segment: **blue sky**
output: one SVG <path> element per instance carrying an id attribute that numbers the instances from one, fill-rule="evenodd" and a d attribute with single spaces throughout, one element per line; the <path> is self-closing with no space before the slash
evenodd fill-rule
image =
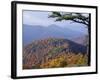
<path id="1" fill-rule="evenodd" d="M 52 12 L 40 11 L 32 11 L 24 10 L 23 13 L 23 24 L 32 25 L 40 25 L 45 27 L 49 27 L 47 26 L 54 24 L 59 26 L 60 27 L 66 27 L 73 30 L 79 31 L 86 34 L 87 33 L 87 29 L 85 25 L 77 23 L 73 23 L 70 21 L 64 21 L 58 22 L 60 21 L 57 22 L 56 23 L 54 18 L 48 18 L 48 15 L 52 14 L 50 13 Z"/>

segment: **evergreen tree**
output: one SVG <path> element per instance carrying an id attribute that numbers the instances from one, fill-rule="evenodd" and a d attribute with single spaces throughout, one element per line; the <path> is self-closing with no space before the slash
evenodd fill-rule
<path id="1" fill-rule="evenodd" d="M 89 14 L 87 15 L 80 13 L 72 13 L 58 12 L 52 12 L 51 16 L 50 14 L 49 17 L 50 18 L 55 18 L 55 21 L 61 21 L 66 20 L 64 21 L 70 20 L 70 21 L 82 24 L 86 25 L 86 27 L 88 30 L 88 35 L 86 35 L 86 40 L 85 41 L 86 43 L 85 44 L 87 47 L 87 53 L 88 55 L 88 51 L 89 47 L 88 49 L 89 43 L 88 44 L 89 40 L 89 27 L 90 23 L 89 20 L 90 22 L 89 18 Z"/>

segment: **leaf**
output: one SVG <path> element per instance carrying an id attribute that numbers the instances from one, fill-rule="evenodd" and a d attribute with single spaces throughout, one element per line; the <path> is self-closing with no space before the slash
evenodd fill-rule
<path id="1" fill-rule="evenodd" d="M 63 16 L 59 13 L 61 12 L 53 12 L 53 14 L 59 16 Z"/>

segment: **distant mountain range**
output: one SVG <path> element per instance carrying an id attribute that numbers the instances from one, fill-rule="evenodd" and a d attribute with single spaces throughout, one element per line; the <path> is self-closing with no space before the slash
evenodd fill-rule
<path id="1" fill-rule="evenodd" d="M 35 40 L 45 39 L 46 38 L 51 38 L 49 37 L 54 38 L 61 38 L 68 39 L 74 41 L 75 38 L 76 40 L 81 37 L 82 38 L 83 41 L 84 39 L 83 38 L 86 38 L 84 37 L 85 35 L 85 34 L 81 32 L 69 29 L 70 28 L 65 27 L 61 27 L 53 24 L 46 27 L 39 25 L 34 25 L 30 26 L 32 25 L 27 25 L 23 24 L 23 44 L 26 45 L 30 43 Z M 81 42 L 84 42 L 82 41 L 81 40 L 80 38 L 80 41 Z"/>
<path id="2" fill-rule="evenodd" d="M 38 68 L 38 65 L 40 68 L 40 65 L 49 61 L 50 60 L 52 60 L 62 55 L 71 54 L 71 53 L 76 54 L 80 53 L 81 54 L 86 54 L 86 50 L 87 50 L 86 46 L 78 44 L 74 42 L 67 39 L 59 38 L 48 38 L 46 39 L 33 41 L 33 42 L 29 44 L 25 47 L 23 49 L 23 69 L 29 69 L 27 68 L 33 69 L 31 68 L 35 69 L 33 68 Z"/>

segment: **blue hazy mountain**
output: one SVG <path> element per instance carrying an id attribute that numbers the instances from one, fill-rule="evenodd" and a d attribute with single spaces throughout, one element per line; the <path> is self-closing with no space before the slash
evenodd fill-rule
<path id="1" fill-rule="evenodd" d="M 57 38 L 63 38 L 67 39 L 72 40 L 75 38 L 81 37 L 86 35 L 85 34 L 81 32 L 69 29 L 70 28 L 65 27 L 61 27 L 53 24 L 46 27 L 39 25 L 27 25 L 23 24 L 23 44 L 25 45 L 30 43 L 35 40 L 43 39 L 51 37 L 54 38 L 52 37 Z"/>

